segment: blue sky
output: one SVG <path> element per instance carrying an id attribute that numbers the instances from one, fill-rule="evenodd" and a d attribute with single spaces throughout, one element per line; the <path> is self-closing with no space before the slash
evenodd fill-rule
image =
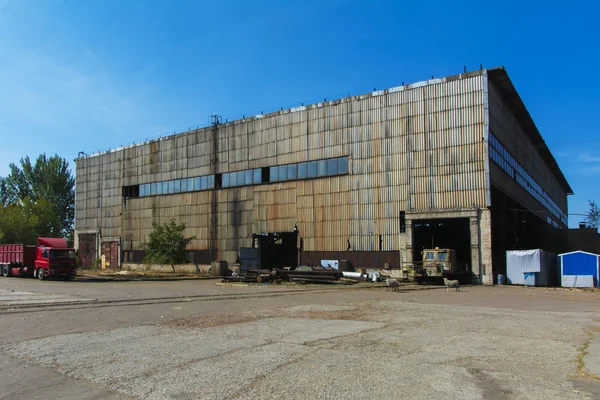
<path id="1" fill-rule="evenodd" d="M 596 18 L 600 11 L 596 2 L 536 2 L 518 1 L 490 2 L 313 1 L 293 2 L 278 1 L 226 2 L 126 0 L 0 0 L 0 177 L 8 174 L 8 164 L 27 154 L 34 157 L 43 152 L 74 159 L 79 151 L 91 152 L 207 124 L 210 115 L 216 113 L 230 119 L 299 105 L 398 85 L 462 72 L 462 68 L 505 67 L 576 194 L 570 197 L 570 213 L 585 213 L 588 199 L 600 200 L 600 137 L 595 113 L 599 108 L 600 81 L 595 70 L 600 60 L 600 29 Z M 582 216 L 571 216 L 570 225 L 575 226 Z"/>

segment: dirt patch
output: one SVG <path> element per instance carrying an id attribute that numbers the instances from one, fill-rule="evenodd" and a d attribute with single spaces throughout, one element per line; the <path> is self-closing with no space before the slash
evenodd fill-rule
<path id="1" fill-rule="evenodd" d="M 311 305 L 288 307 L 277 310 L 277 316 L 282 316 L 294 318 L 316 319 L 331 320 L 348 320 L 367 321 L 368 319 L 369 312 L 372 308 L 372 304 L 368 303 L 361 303 L 363 304 L 343 305 Z"/>
<path id="2" fill-rule="evenodd" d="M 310 311 L 298 313 L 294 313 L 286 316 L 297 318 L 315 319 L 334 320 L 359 320 L 366 321 L 367 319 L 365 313 L 361 310 L 351 310 L 349 311 Z"/>
<path id="3" fill-rule="evenodd" d="M 232 315 L 224 315 L 206 316 L 191 318 L 179 318 L 166 322 L 165 325 L 177 328 L 204 328 L 228 325 L 255 321 L 259 319 L 259 316 L 246 314 L 236 314 Z"/>
<path id="4" fill-rule="evenodd" d="M 170 327 L 185 328 L 204 328 L 251 322 L 264 319 L 285 317 L 286 318 L 318 319 L 325 320 L 345 320 L 368 321 L 369 310 L 372 306 L 363 304 L 361 307 L 329 305 L 315 306 L 296 306 L 274 309 L 276 310 L 265 310 L 259 313 L 255 312 L 246 312 L 239 314 L 218 315 L 189 318 L 178 318 L 174 320 L 167 321 L 163 324 Z"/>
<path id="5" fill-rule="evenodd" d="M 507 400 L 511 398 L 511 391 L 502 387 L 499 383 L 483 371 L 476 369 L 468 368 L 467 371 L 472 375 L 475 380 L 477 385 L 483 392 L 483 398 L 490 400 Z"/>

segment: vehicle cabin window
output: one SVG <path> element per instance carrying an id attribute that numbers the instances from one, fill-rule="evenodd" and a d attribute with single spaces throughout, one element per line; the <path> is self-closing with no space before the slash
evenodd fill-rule
<path id="1" fill-rule="evenodd" d="M 66 250 L 51 250 L 50 253 L 50 259 L 53 260 L 70 260 L 75 259 L 75 255 L 74 251 Z"/>
<path id="2" fill-rule="evenodd" d="M 434 252 L 426 252 L 426 258 L 424 259 L 429 260 L 434 260 L 435 258 Z"/>
<path id="3" fill-rule="evenodd" d="M 438 254 L 438 258 L 436 258 L 440 261 L 446 261 L 448 257 L 448 253 L 446 252 L 441 252 L 439 253 Z"/>
<path id="4" fill-rule="evenodd" d="M 46 258 L 47 260 L 48 256 L 48 250 L 43 250 L 42 253 L 42 258 Z"/>

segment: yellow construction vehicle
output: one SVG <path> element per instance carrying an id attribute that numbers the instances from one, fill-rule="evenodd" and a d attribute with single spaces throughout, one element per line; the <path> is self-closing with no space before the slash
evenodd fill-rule
<path id="1" fill-rule="evenodd" d="M 455 279 L 470 272 L 467 265 L 459 265 L 456 258 L 456 253 L 454 249 L 442 248 L 436 248 L 434 249 L 424 249 L 421 253 L 422 257 L 422 261 L 409 263 L 403 266 L 403 274 L 407 279 L 416 281 L 435 280 L 440 280 L 445 277 Z"/>

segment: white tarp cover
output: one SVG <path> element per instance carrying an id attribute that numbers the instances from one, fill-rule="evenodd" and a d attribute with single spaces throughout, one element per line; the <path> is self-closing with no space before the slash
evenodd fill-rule
<path id="1" fill-rule="evenodd" d="M 507 270 L 506 283 L 511 284 L 537 286 L 547 286 L 554 285 L 557 274 L 557 255 L 538 249 L 533 250 L 523 250 L 507 251 Z"/>
<path id="2" fill-rule="evenodd" d="M 594 275 L 562 275 L 562 286 L 565 287 L 579 288 L 594 287 Z"/>

